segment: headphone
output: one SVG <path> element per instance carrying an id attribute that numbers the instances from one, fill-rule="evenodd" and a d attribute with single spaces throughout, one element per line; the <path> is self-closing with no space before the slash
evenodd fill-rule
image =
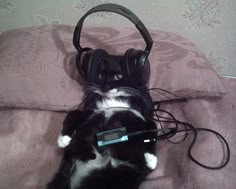
<path id="1" fill-rule="evenodd" d="M 76 65 L 78 70 L 80 74 L 84 80 L 90 82 L 94 82 L 94 78 L 99 74 L 96 71 L 96 67 L 100 64 L 104 63 L 104 57 L 108 58 L 113 59 L 118 56 L 110 55 L 103 49 L 92 49 L 88 47 L 82 48 L 80 44 L 80 37 L 83 24 L 84 21 L 87 16 L 93 13 L 98 12 L 104 11 L 116 13 L 121 15 L 129 19 L 136 27 L 139 31 L 143 38 L 146 44 L 145 50 L 140 50 L 131 48 L 126 51 L 123 56 L 120 56 L 121 64 L 123 70 L 128 77 L 128 78 L 133 85 L 138 86 L 146 85 L 149 80 L 150 74 L 150 66 L 148 56 L 150 52 L 152 47 L 153 41 L 148 31 L 144 25 L 135 14 L 128 9 L 122 6 L 115 4 L 107 3 L 109 4 L 102 4 L 95 7 L 87 11 L 81 18 L 77 24 L 74 31 L 73 40 L 73 44 L 75 48 L 76 48 L 78 52 L 76 58 Z"/>

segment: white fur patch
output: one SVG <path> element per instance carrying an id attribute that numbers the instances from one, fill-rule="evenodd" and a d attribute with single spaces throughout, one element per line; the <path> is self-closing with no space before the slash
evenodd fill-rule
<path id="1" fill-rule="evenodd" d="M 114 167 L 115 168 L 121 165 L 125 165 L 124 164 L 128 166 L 132 167 L 132 165 L 128 163 L 118 159 L 115 159 L 111 157 L 110 161 L 113 168 Z"/>
<path id="2" fill-rule="evenodd" d="M 124 91 L 120 91 L 117 89 L 111 89 L 113 90 L 109 90 L 106 94 L 105 92 L 105 96 L 107 96 L 108 98 L 121 97 L 119 96 L 127 97 L 132 95 Z"/>
<path id="3" fill-rule="evenodd" d="M 101 169 L 105 167 L 110 162 L 113 167 L 117 167 L 122 164 L 122 165 L 124 164 L 129 166 L 130 164 L 127 163 L 123 161 L 112 158 L 110 155 L 102 155 L 94 149 L 94 153 L 96 154 L 96 159 L 85 162 L 77 160 L 76 159 L 75 166 L 75 171 L 71 178 L 71 189 L 73 189 L 77 188 L 80 184 L 82 179 L 90 174 L 90 172 L 97 169 Z"/>
<path id="4" fill-rule="evenodd" d="M 66 135 L 64 136 L 60 135 L 58 138 L 57 143 L 59 147 L 64 148 L 70 144 L 71 138 L 70 137 Z"/>
<path id="5" fill-rule="evenodd" d="M 97 111 L 103 111 L 105 112 L 105 116 L 106 118 L 110 118 L 115 112 L 119 111 L 123 111 L 124 109 L 130 111 L 136 115 L 137 116 L 144 120 L 145 120 L 143 116 L 137 111 L 135 109 L 131 109 L 130 105 L 127 101 L 114 99 L 115 98 L 110 98 L 108 99 L 104 99 L 101 101 L 99 101 L 96 103 L 97 107 Z"/>
<path id="6" fill-rule="evenodd" d="M 148 167 L 152 170 L 154 170 L 156 168 L 158 160 L 156 156 L 153 154 L 149 153 L 145 153 L 144 155 L 146 162 L 147 167 Z"/>
<path id="7" fill-rule="evenodd" d="M 99 101 L 95 104 L 97 105 L 97 109 L 102 110 L 104 110 L 110 108 L 130 108 L 130 106 L 128 102 L 123 100 L 117 100 L 113 98 L 107 98 L 109 99 L 104 99 L 101 101 Z"/>
<path id="8" fill-rule="evenodd" d="M 99 90 L 95 90 L 94 92 L 98 94 L 106 97 L 109 98 L 122 97 L 120 96 L 125 97 L 132 96 L 132 94 L 126 92 L 115 88 L 113 89 L 112 89 L 105 93 Z"/>

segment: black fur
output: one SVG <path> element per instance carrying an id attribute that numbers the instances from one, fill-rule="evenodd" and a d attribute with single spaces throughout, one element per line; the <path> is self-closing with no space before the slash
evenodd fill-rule
<path id="1" fill-rule="evenodd" d="M 62 136 L 67 135 L 73 137 L 70 143 L 65 149 L 63 159 L 60 167 L 58 171 L 55 175 L 52 181 L 48 184 L 47 189 L 71 189 L 71 178 L 76 171 L 80 171 L 79 167 L 75 168 L 75 163 L 78 159 L 81 162 L 87 163 L 91 160 L 96 159 L 96 154 L 94 151 L 94 147 L 98 153 L 104 156 L 108 155 L 123 162 L 128 163 L 115 166 L 110 162 L 106 164 L 103 168 L 94 170 L 82 179 L 78 187 L 74 189 L 137 189 L 141 182 L 144 181 L 147 175 L 151 170 L 146 166 L 146 162 L 144 157 L 144 153 L 147 152 L 155 154 L 155 143 L 144 143 L 143 141 L 147 135 L 156 135 L 154 134 L 147 134 L 146 136 L 132 137 L 129 138 L 128 142 L 119 143 L 102 147 L 97 147 L 96 133 L 99 132 L 122 127 L 126 127 L 128 133 L 143 130 L 152 129 L 156 128 L 155 123 L 150 119 L 153 108 L 152 101 L 147 89 L 144 85 L 142 88 L 134 88 L 124 75 L 120 81 L 112 79 L 115 74 L 122 74 L 122 70 L 117 71 L 118 65 L 114 66 L 109 65 L 104 67 L 101 71 L 103 74 L 101 83 L 95 81 L 96 85 L 88 85 L 85 91 L 85 102 L 82 110 L 76 110 L 69 113 L 65 119 L 62 131 Z M 127 101 L 131 105 L 131 109 L 138 111 L 145 118 L 143 119 L 127 109 L 123 109 L 122 111 L 118 111 L 108 118 L 105 117 L 104 111 L 96 111 L 96 102 L 103 99 L 108 98 L 105 94 L 108 90 L 116 88 L 131 95 L 129 96 L 118 96 L 113 98 Z M 113 67 L 117 70 L 112 71 Z M 100 89 L 100 93 L 96 92 Z"/>

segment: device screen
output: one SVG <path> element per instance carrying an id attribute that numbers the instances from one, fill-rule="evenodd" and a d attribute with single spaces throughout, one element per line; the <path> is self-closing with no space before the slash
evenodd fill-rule
<path id="1" fill-rule="evenodd" d="M 104 137 L 105 141 L 113 140 L 119 138 L 119 134 L 117 133 L 108 133 L 110 134 L 105 134 Z"/>
<path id="2" fill-rule="evenodd" d="M 128 141 L 128 136 L 126 130 L 126 128 L 125 127 L 121 127 L 121 128 L 109 130 L 100 132 L 96 134 L 97 136 L 97 142 L 98 146 L 103 146 L 111 144 L 118 143 L 126 141 Z"/>

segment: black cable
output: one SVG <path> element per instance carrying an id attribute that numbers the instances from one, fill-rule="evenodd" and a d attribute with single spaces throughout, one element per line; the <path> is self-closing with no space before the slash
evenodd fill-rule
<path id="1" fill-rule="evenodd" d="M 158 140 L 162 140 L 173 136 L 173 132 L 174 133 L 176 132 L 176 128 L 164 128 L 162 129 L 157 129 L 143 130 L 130 133 L 126 134 L 130 137 L 136 136 L 149 133 L 157 133 L 163 131 L 164 133 L 164 134 L 156 136 L 157 141 Z"/>
<path id="2" fill-rule="evenodd" d="M 205 128 L 196 128 L 192 125 L 188 123 L 180 121 L 177 120 L 174 116 L 174 115 L 167 111 L 162 109 L 160 109 L 160 104 L 159 104 L 155 102 L 153 103 L 158 106 L 156 107 L 158 108 L 154 108 L 153 116 L 153 120 L 158 122 L 161 123 L 173 123 L 177 126 L 173 128 L 172 129 L 172 134 L 174 134 L 170 137 L 166 137 L 168 138 L 163 137 L 163 139 L 167 139 L 169 141 L 169 138 L 173 137 L 174 136 L 178 133 L 183 132 L 187 133 L 190 131 L 192 131 L 194 135 L 187 152 L 188 153 L 188 157 L 195 163 L 198 165 L 207 169 L 210 169 L 215 170 L 220 169 L 226 166 L 228 163 L 230 159 L 230 149 L 228 144 L 224 137 L 219 133 L 213 130 Z M 226 160 L 221 165 L 217 166 L 211 166 L 205 165 L 200 162 L 193 157 L 192 152 L 193 147 L 197 139 L 198 133 L 198 131 L 201 131 L 210 132 L 214 134 L 225 144 L 226 148 Z M 162 112 L 166 113 L 169 117 L 160 116 L 156 113 L 158 112 Z M 186 133 L 184 137 L 180 142 L 184 141 L 187 137 L 188 136 Z M 183 125 L 185 128 L 181 130 L 179 129 L 179 125 Z M 170 142 L 174 143 L 176 142 L 171 141 Z M 166 103 L 168 101 L 167 99 Z M 156 116 L 157 118 L 154 117 Z"/>
<path id="3" fill-rule="evenodd" d="M 162 122 L 163 123 L 169 120 L 172 121 L 172 123 L 175 123 L 176 127 L 175 126 L 176 130 L 177 131 L 179 127 L 179 126 L 177 122 L 173 122 L 174 121 L 177 121 L 175 117 L 169 112 L 165 110 L 161 109 L 154 109 L 154 113 L 155 111 L 157 114 L 158 111 L 161 112 L 165 113 L 171 117 L 172 118 L 161 117 L 162 118 L 168 119 L 166 120 L 155 119 L 153 116 L 153 120 L 155 121 L 159 121 L 161 123 Z M 160 117 L 159 115 L 158 118 L 160 118 Z"/>
<path id="4" fill-rule="evenodd" d="M 145 130 L 131 133 L 128 134 L 129 138 L 131 135 L 131 137 L 140 135 L 148 133 L 157 133 L 161 131 L 166 131 L 168 132 L 164 132 L 164 134 L 156 136 L 156 141 L 168 139 L 172 137 L 178 133 L 183 132 L 187 132 L 191 131 L 194 133 L 193 138 L 189 146 L 187 153 L 188 153 L 188 157 L 195 163 L 198 165 L 207 169 L 210 169 L 215 170 L 220 169 L 226 166 L 228 163 L 230 159 L 230 149 L 228 144 L 224 137 L 219 133 L 213 130 L 205 128 L 195 128 L 190 124 L 176 120 L 177 123 L 185 125 L 189 127 L 189 129 L 176 130 L 176 127 L 175 127 L 160 129 Z M 214 134 L 222 140 L 226 147 L 227 151 L 226 156 L 226 160 L 221 165 L 217 166 L 211 166 L 205 165 L 200 162 L 193 157 L 192 152 L 193 147 L 197 139 L 198 133 L 198 131 L 203 131 L 210 132 Z M 167 122 L 171 123 L 174 121 L 164 121 Z"/>
<path id="5" fill-rule="evenodd" d="M 228 163 L 230 159 L 230 150 L 229 145 L 225 138 L 219 133 L 213 130 L 205 128 L 195 128 L 191 125 L 187 123 L 181 122 L 179 122 L 186 125 L 191 128 L 190 129 L 186 129 L 177 131 L 177 132 L 181 132 L 192 131 L 194 132 L 194 137 L 191 143 L 189 148 L 188 149 L 188 156 L 192 161 L 200 166 L 205 168 L 207 169 L 211 169 L 215 170 L 220 169 L 226 166 Z M 192 152 L 192 150 L 197 138 L 197 131 L 203 131 L 210 132 L 214 134 L 222 140 L 226 147 L 227 151 L 226 155 L 226 159 L 223 164 L 214 167 L 205 165 L 201 163 L 193 157 Z"/>
<path id="6" fill-rule="evenodd" d="M 150 88 L 147 90 L 152 91 L 158 91 L 160 94 L 160 91 L 165 92 L 172 95 L 176 97 L 181 97 L 169 91 L 159 88 Z"/>
<path id="7" fill-rule="evenodd" d="M 157 90 L 160 94 L 160 91 L 165 92 L 172 95 L 178 98 L 164 100 L 156 101 L 153 102 L 154 109 L 152 115 L 152 119 L 157 122 L 161 124 L 161 130 L 159 129 L 154 130 L 150 130 L 150 132 L 155 132 L 164 131 L 163 129 L 167 129 L 163 127 L 162 123 L 174 123 L 175 127 L 170 128 L 166 128 L 171 130 L 166 133 L 164 132 L 164 134 L 157 136 L 157 140 L 167 140 L 172 143 L 177 144 L 184 141 L 188 136 L 189 131 L 193 132 L 193 138 L 191 142 L 187 151 L 188 155 L 188 156 L 193 162 L 202 167 L 208 169 L 215 170 L 220 169 L 226 166 L 228 163 L 230 159 L 230 150 L 229 145 L 223 136 L 219 133 L 213 130 L 205 128 L 196 128 L 192 125 L 188 123 L 177 120 L 174 116 L 174 115 L 167 111 L 160 108 L 161 104 L 169 104 L 177 102 L 186 102 L 187 100 L 186 98 L 175 95 L 175 94 L 163 89 L 157 88 L 152 88 L 148 90 L 157 92 Z M 225 145 L 226 147 L 226 160 L 221 165 L 217 166 L 211 166 L 205 165 L 200 162 L 193 157 L 192 152 L 193 147 L 196 142 L 198 134 L 199 131 L 203 131 L 212 133 L 216 135 Z M 177 133 L 181 133 L 179 132 L 185 132 L 185 134 L 181 141 L 175 142 L 171 141 L 170 138 L 174 137 Z M 158 115 L 158 112 L 164 113 L 168 115 L 168 117 Z M 183 125 L 184 129 L 179 130 L 179 125 Z"/>
<path id="8" fill-rule="evenodd" d="M 160 108 L 161 104 L 177 102 L 183 102 L 187 101 L 187 99 L 176 95 L 175 94 L 165 90 L 158 88 L 152 88 L 148 91 L 154 90 L 152 91 L 160 91 L 165 92 L 174 96 L 178 98 L 163 100 L 153 102 L 153 106 L 154 108 L 152 112 L 152 117 L 153 121 L 158 122 L 160 123 L 161 127 L 161 129 L 155 129 L 149 130 L 139 131 L 132 133 L 128 133 L 128 136 L 136 136 L 148 133 L 155 133 L 162 132 L 162 134 L 156 136 L 156 141 L 161 140 L 167 140 L 172 143 L 176 144 L 184 141 L 188 136 L 188 132 L 192 131 L 193 135 L 193 138 L 191 142 L 187 151 L 188 156 L 193 162 L 202 167 L 208 169 L 216 170 L 225 167 L 228 163 L 230 159 L 230 150 L 229 145 L 225 139 L 221 134 L 216 131 L 210 129 L 204 128 L 196 128 L 192 125 L 188 123 L 177 120 L 174 116 L 174 115 L 167 111 Z M 221 165 L 217 166 L 211 166 L 205 165 L 200 162 L 193 157 L 192 152 L 193 146 L 195 145 L 199 131 L 203 131 L 212 133 L 216 135 L 219 139 L 219 140 L 225 144 L 226 148 L 226 160 Z M 179 132 L 185 132 L 185 134 L 181 141 L 175 142 L 171 141 L 170 138 L 174 137 L 177 133 L 181 133 Z M 168 123 L 175 124 L 175 127 L 170 127 L 164 128 L 162 124 L 163 123 Z M 158 115 L 158 112 L 163 113 L 164 113 L 169 117 Z M 184 127 L 184 129 L 179 129 L 179 125 L 185 126 Z M 87 100 L 87 98 L 85 98 L 83 102 Z"/>
<path id="9" fill-rule="evenodd" d="M 167 120 L 171 121 L 172 124 L 173 123 L 177 124 L 176 125 L 176 131 L 178 131 L 179 125 L 175 117 L 174 116 L 174 115 L 167 111 L 159 108 L 160 109 L 155 108 L 157 109 L 154 109 L 155 115 L 156 115 L 158 119 L 156 120 L 154 116 L 153 118 L 154 120 L 160 123 L 160 124 L 163 129 L 162 123 L 163 121 L 163 123 L 167 121 L 164 121 Z M 172 141 L 168 138 L 167 140 L 171 143 L 176 144 L 183 142 L 188 136 L 188 132 L 185 132 L 185 134 L 183 138 L 181 140 L 177 141 Z M 157 114 L 158 111 L 163 112 L 169 115 L 170 117 L 171 115 L 171 118 L 158 115 Z M 159 120 L 161 119 L 159 118 L 163 118 L 164 120 Z M 169 121 L 168 123 L 171 123 Z M 185 128 L 187 127 L 185 126 L 184 126 Z M 160 105 L 159 106 L 160 108 Z"/>

